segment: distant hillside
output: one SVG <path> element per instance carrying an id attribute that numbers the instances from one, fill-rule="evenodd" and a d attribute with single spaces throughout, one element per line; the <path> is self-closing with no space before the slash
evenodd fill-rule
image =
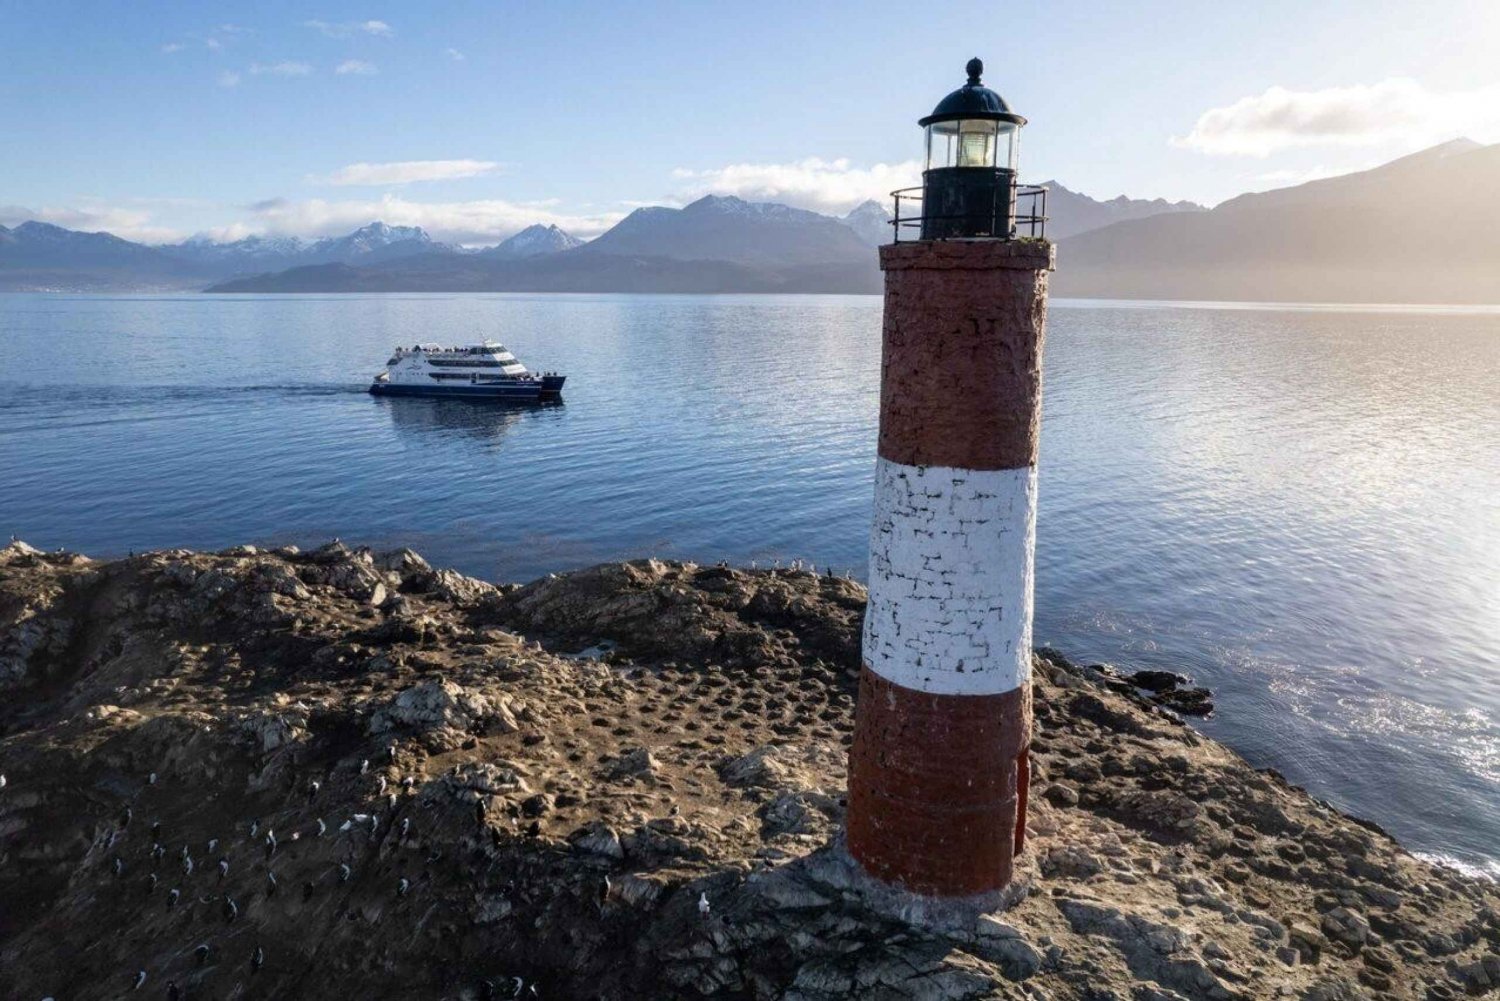
<path id="1" fill-rule="evenodd" d="M 785 267 L 802 265 L 837 266 L 863 264 L 874 268 L 875 256 L 866 242 L 838 219 L 774 203 L 750 203 L 735 197 L 710 196 L 700 199 L 681 209 L 658 207 L 637 209 L 614 227 L 577 251 L 593 255 L 662 257 L 679 260 L 720 261 L 757 266 Z"/>
<path id="2" fill-rule="evenodd" d="M 11 229 L 0 226 L 0 290 L 106 291 L 127 288 L 150 290 L 166 290 L 199 287 L 213 275 L 209 270 L 150 247 L 127 241 L 106 233 L 84 233 L 30 220 Z"/>
<path id="3" fill-rule="evenodd" d="M 1123 195 L 1101 201 L 1074 191 L 1055 181 L 1042 182 L 1049 190 L 1047 196 L 1047 238 L 1057 241 L 1079 233 L 1125 221 L 1170 213 L 1191 213 L 1208 211 L 1205 207 L 1189 201 L 1169 202 L 1163 199 L 1132 199 Z"/>
<path id="4" fill-rule="evenodd" d="M 1054 294 L 1092 297 L 1325 302 L 1500 302 L 1500 148 L 1459 139 L 1363 172 L 1233 198 L 1208 212 L 1166 214 L 1116 224 L 1061 240 Z"/>

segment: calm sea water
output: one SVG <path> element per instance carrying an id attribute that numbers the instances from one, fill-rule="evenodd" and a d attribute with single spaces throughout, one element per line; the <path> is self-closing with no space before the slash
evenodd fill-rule
<path id="1" fill-rule="evenodd" d="M 481 296 L 123 297 L 0 295 L 0 531 L 101 556 L 159 547 L 343 540 L 377 546 L 412 545 L 436 562 L 493 580 L 519 580 L 600 561 L 649 555 L 742 563 L 800 558 L 862 575 L 872 488 L 881 308 L 878 297 Z M 1386 826 L 1412 848 L 1500 873 L 1500 311 L 1177 306 L 1054 302 L 1047 342 L 1036 637 L 1081 659 L 1183 670 L 1216 690 L 1221 713 L 1203 728 L 1325 798 Z M 499 336 L 532 366 L 569 373 L 565 405 L 508 411 L 474 403 L 372 398 L 362 391 L 393 345 Z"/>

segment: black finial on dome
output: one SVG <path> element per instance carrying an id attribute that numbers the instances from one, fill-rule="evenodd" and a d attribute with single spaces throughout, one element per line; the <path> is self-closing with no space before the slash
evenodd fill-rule
<path id="1" fill-rule="evenodd" d="M 980 79 L 984 68 L 981 60 L 977 57 L 970 60 L 966 65 L 966 70 L 968 77 L 968 84 L 971 86 L 976 86 L 980 84 Z"/>

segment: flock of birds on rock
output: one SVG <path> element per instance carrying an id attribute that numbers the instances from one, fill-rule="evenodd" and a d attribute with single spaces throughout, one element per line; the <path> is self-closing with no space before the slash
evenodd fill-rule
<path id="1" fill-rule="evenodd" d="M 242 917 L 240 904 L 229 891 L 195 897 L 198 903 L 207 905 L 217 900 L 224 924 L 233 924 Z M 250 841 L 261 840 L 267 866 L 276 855 L 280 844 L 274 830 L 267 827 L 262 836 L 260 818 L 251 819 L 244 828 Z M 127 839 L 136 814 L 132 805 L 125 805 L 103 843 L 107 851 Z M 373 843 L 380 828 L 379 813 L 356 812 L 340 825 L 338 832 L 348 834 L 367 826 L 369 840 Z M 144 854 L 151 864 L 161 862 L 166 854 L 162 822 L 154 821 L 149 830 L 151 847 Z M 508 980 L 509 998 L 540 997 L 539 987 L 517 976 Z M 190 844 L 183 843 L 177 856 L 184 883 L 197 869 Z M 129 992 L 141 991 L 150 979 L 147 969 L 141 967 L 126 976 Z M 264 947 L 257 943 L 248 957 L 251 975 L 259 973 L 268 961 Z M 124 855 L 115 852 L 109 864 L 111 874 L 117 882 L 126 876 L 129 866 Z M 154 897 L 162 883 L 159 873 L 151 870 L 141 884 L 145 898 Z M 217 884 L 224 885 L 231 875 L 231 856 L 222 853 L 217 861 Z M 193 952 L 197 968 L 208 967 L 213 951 L 207 942 L 197 945 Z M 170 886 L 163 901 L 166 911 L 176 910 L 182 900 L 182 887 Z M 356 873 L 350 861 L 339 861 L 335 870 L 339 884 L 349 883 Z M 396 899 L 407 897 L 413 890 L 412 880 L 404 875 L 391 888 Z M 397 828 L 399 843 L 407 844 L 413 832 L 412 818 L 403 816 Z M 276 895 L 279 885 L 275 872 L 267 868 L 263 893 L 267 899 Z M 164 988 L 168 1001 L 179 1001 L 183 991 L 175 980 L 168 980 Z M 314 780 L 308 783 L 305 803 L 313 805 L 322 789 L 322 782 Z M 482 998 L 500 998 L 493 980 L 481 981 Z M 328 828 L 323 818 L 314 818 L 313 838 L 323 838 Z M 411 776 L 403 777 L 401 787 L 408 792 L 416 790 L 416 780 Z M 216 854 L 221 839 L 206 839 L 206 854 Z M 309 880 L 303 887 L 304 899 L 309 899 L 316 893 L 316 884 Z M 377 795 L 386 795 L 388 780 L 380 774 L 377 784 Z M 144 781 L 147 787 L 158 787 L 158 773 L 150 772 Z M 366 776 L 371 764 L 366 758 L 359 763 L 358 775 Z M 393 766 L 397 761 L 397 748 L 393 745 L 388 748 L 388 760 Z M 399 802 L 397 794 L 390 792 L 386 804 L 393 809 Z M 436 849 L 426 857 L 429 865 L 443 857 Z M 700 913 L 707 914 L 707 897 L 699 899 Z M 486 816 L 481 803 L 476 817 L 482 824 Z M 8 778 L 0 773 L 0 791 L 8 786 Z M 299 841 L 301 830 L 291 832 L 289 842 Z M 56 1001 L 50 994 L 41 1001 Z"/>

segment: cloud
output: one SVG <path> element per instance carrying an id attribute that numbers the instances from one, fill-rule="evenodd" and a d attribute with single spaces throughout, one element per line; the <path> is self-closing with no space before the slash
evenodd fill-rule
<path id="1" fill-rule="evenodd" d="M 492 173 L 501 166 L 498 162 L 469 159 L 394 162 L 384 163 L 356 163 L 345 166 L 324 177 L 307 177 L 309 183 L 342 186 L 366 185 L 373 186 L 394 185 L 428 181 L 453 180 L 480 176 Z"/>
<path id="2" fill-rule="evenodd" d="M 160 47 L 160 52 L 164 54 L 172 54 L 182 50 L 185 46 L 181 43 L 172 42 L 164 44 Z"/>
<path id="3" fill-rule="evenodd" d="M 332 23 L 319 20 L 302 21 L 303 26 L 318 31 L 328 37 L 342 39 L 362 34 L 381 37 L 390 37 L 395 33 L 390 25 L 380 20 L 372 20 Z"/>
<path id="4" fill-rule="evenodd" d="M 309 75 L 312 71 L 312 66 L 306 63 L 286 60 L 268 64 L 252 63 L 249 68 L 249 72 L 253 75 L 272 75 L 284 77 L 297 77 Z"/>
<path id="5" fill-rule="evenodd" d="M 894 189 L 914 185 L 920 181 L 921 165 L 917 160 L 855 168 L 848 159 L 825 160 L 814 157 L 786 164 L 736 164 L 705 170 L 674 170 L 672 176 L 685 184 L 681 194 L 688 199 L 707 194 L 727 194 L 754 200 L 772 200 L 820 212 L 842 213 L 871 198 L 883 203 Z"/>
<path id="6" fill-rule="evenodd" d="M 335 73 L 339 75 L 374 75 L 378 72 L 377 68 L 373 63 L 355 59 L 350 59 L 342 62 L 335 68 Z"/>
<path id="7" fill-rule="evenodd" d="M 185 233 L 180 230 L 155 224 L 149 211 L 90 202 L 76 206 L 44 206 L 33 210 L 19 205 L 0 205 L 0 225 L 13 226 L 31 220 L 48 223 L 70 229 L 91 232 L 103 231 L 128 240 L 147 243 L 175 242 L 185 238 Z"/>
<path id="8" fill-rule="evenodd" d="M 318 199 L 299 201 L 269 199 L 253 212 L 252 232 L 314 237 L 342 235 L 378 219 L 393 225 L 419 225 L 438 240 L 466 244 L 496 243 L 533 223 L 554 224 L 575 235 L 586 238 L 598 235 L 624 217 L 620 212 L 580 215 L 557 212 L 549 204 L 495 199 L 455 202 L 415 202 L 390 193 L 376 200 L 331 201 Z"/>
<path id="9" fill-rule="evenodd" d="M 211 37 L 205 40 L 206 47 L 213 51 L 217 51 L 221 50 L 223 46 L 221 40 Z"/>
<path id="10" fill-rule="evenodd" d="M 1482 133 L 1500 128 L 1500 85 L 1444 92 L 1433 91 L 1409 78 L 1392 78 L 1375 83 L 1300 92 L 1276 85 L 1261 93 L 1201 113 L 1188 135 L 1169 139 L 1171 145 L 1213 155 L 1237 155 L 1262 157 L 1291 148 L 1315 146 L 1367 146 L 1396 141 L 1414 147 L 1463 134 Z"/>
<path id="11" fill-rule="evenodd" d="M 463 62 L 466 58 L 463 52 L 455 48 L 450 47 L 444 50 L 445 55 L 453 62 Z"/>
<path id="12" fill-rule="evenodd" d="M 226 70 L 220 73 L 217 78 L 217 82 L 218 86 L 226 88 L 234 88 L 240 83 L 241 77 L 238 72 Z"/>

